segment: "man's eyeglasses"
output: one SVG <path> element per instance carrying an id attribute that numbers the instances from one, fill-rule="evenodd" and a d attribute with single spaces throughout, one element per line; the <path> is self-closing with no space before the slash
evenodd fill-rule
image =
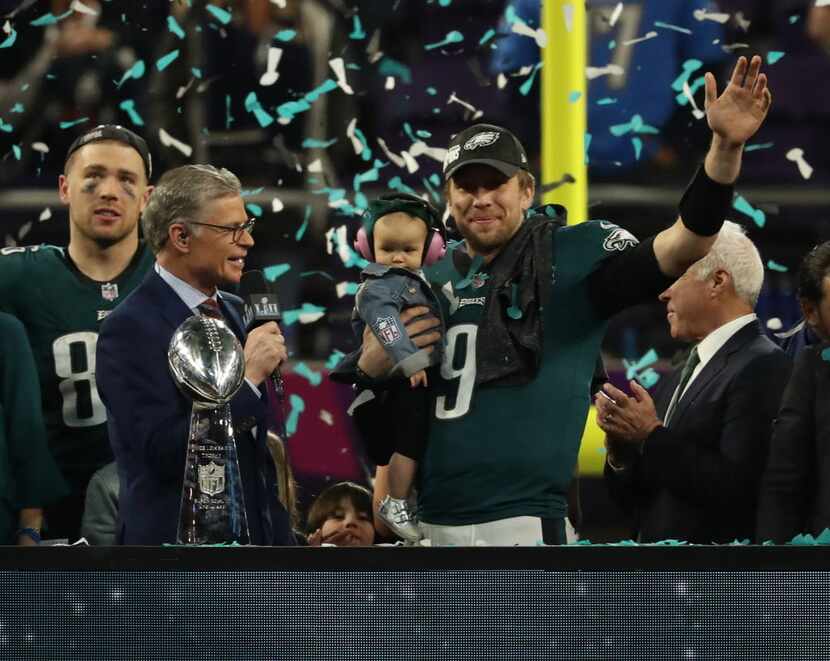
<path id="1" fill-rule="evenodd" d="M 189 221 L 189 224 L 194 225 L 211 227 L 222 231 L 233 232 L 232 239 L 232 243 L 238 243 L 242 236 L 242 232 L 246 231 L 250 234 L 252 233 L 256 222 L 256 218 L 249 218 L 244 223 L 237 225 L 222 225 L 193 221 Z"/>

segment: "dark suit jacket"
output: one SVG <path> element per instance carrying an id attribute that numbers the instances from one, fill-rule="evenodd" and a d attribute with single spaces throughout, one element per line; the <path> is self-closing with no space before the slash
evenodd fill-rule
<path id="1" fill-rule="evenodd" d="M 735 333 L 708 362 L 678 403 L 667 428 L 659 426 L 645 441 L 642 456 L 637 453 L 625 470 L 614 472 L 606 462 L 605 477 L 613 496 L 625 508 L 634 512 L 640 541 L 651 542 L 667 539 L 678 539 L 696 543 L 726 542 L 754 537 L 758 487 L 767 455 L 771 427 L 790 368 L 789 358 L 765 336 L 757 322 L 752 322 Z M 658 417 L 663 418 L 680 376 L 679 370 L 668 378 L 656 401 Z"/>
<path id="2" fill-rule="evenodd" d="M 758 517 L 758 542 L 772 540 L 780 543 L 789 541 L 798 533 L 818 534 L 830 526 L 830 364 L 821 356 L 828 344 L 808 346 L 796 358 L 792 375 L 784 394 L 780 410 L 773 430 L 768 465 L 762 481 Z"/>
<path id="3" fill-rule="evenodd" d="M 100 394 L 107 408 L 109 435 L 117 463 L 120 483 L 120 514 L 117 541 L 124 544 L 156 545 L 175 542 L 192 403 L 178 389 L 170 373 L 167 356 L 170 341 L 176 328 L 193 313 L 155 271 L 151 271 L 145 281 L 105 319 L 98 339 L 96 374 Z M 237 429 L 238 456 L 252 544 L 294 544 L 286 512 L 279 503 L 274 465 L 266 446 L 266 402 L 255 394 L 248 384 L 243 384 L 231 402 L 232 418 Z M 245 335 L 239 313 L 222 295 L 219 302 L 226 320 L 244 345 Z M 239 429 L 250 429 L 257 425 L 257 438 Z"/>

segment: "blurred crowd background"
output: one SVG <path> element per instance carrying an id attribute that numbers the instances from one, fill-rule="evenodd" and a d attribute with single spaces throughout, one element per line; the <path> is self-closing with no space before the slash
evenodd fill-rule
<path id="1" fill-rule="evenodd" d="M 503 124 L 526 144 L 541 188 L 558 183 L 540 181 L 540 51 L 531 32 L 539 27 L 539 0 L 124 0 L 0 1 L 0 241 L 7 246 L 68 242 L 67 217 L 55 191 L 67 147 L 78 134 L 101 122 L 120 123 L 143 135 L 151 146 L 155 173 L 188 162 L 207 162 L 233 170 L 243 182 L 248 211 L 259 219 L 248 267 L 264 269 L 279 291 L 293 364 L 308 399 L 318 398 L 320 412 L 334 411 L 320 375 L 355 344 L 348 321 L 359 272 L 347 242 L 368 199 L 389 189 L 425 193 L 443 207 L 440 166 L 449 137 L 475 120 Z M 813 245 L 829 238 L 830 180 L 830 10 L 814 0 L 592 0 L 587 3 L 590 35 L 587 99 L 588 129 L 589 217 L 613 220 L 643 238 L 672 222 L 680 196 L 707 147 L 702 83 L 704 71 L 714 71 L 722 87 L 738 55 L 762 54 L 774 99 L 770 117 L 746 152 L 733 219 L 747 227 L 768 268 L 758 313 L 771 330 L 789 327 L 800 315 L 794 295 L 796 265 Z M 654 351 L 661 361 L 669 361 L 678 348 L 668 335 L 662 306 L 656 302 L 615 318 L 604 344 L 604 357 L 611 372 Z M 316 413 L 310 417 L 323 430 L 332 421 Z"/>

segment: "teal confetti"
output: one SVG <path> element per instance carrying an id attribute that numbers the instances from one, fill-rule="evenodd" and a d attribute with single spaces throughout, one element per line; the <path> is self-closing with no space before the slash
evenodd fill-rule
<path id="1" fill-rule="evenodd" d="M 588 132 L 585 133 L 584 142 L 585 164 L 590 164 L 589 152 L 590 146 L 592 139 L 592 134 Z"/>
<path id="2" fill-rule="evenodd" d="M 780 51 L 769 51 L 767 54 L 767 62 L 769 65 L 773 65 L 782 59 L 785 55 L 785 53 Z"/>
<path id="3" fill-rule="evenodd" d="M 768 260 L 767 264 L 767 268 L 774 271 L 781 272 L 788 272 L 788 268 L 784 265 L 778 263 L 772 260 Z"/>
<path id="4" fill-rule="evenodd" d="M 200 68 L 193 67 L 192 69 L 191 67 L 191 71 L 195 78 L 200 79 L 202 78 L 202 72 Z"/>
<path id="5" fill-rule="evenodd" d="M 156 65 L 157 70 L 161 72 L 166 68 L 174 61 L 178 58 L 180 52 L 177 48 L 169 53 L 163 56 L 157 60 Z"/>
<path id="6" fill-rule="evenodd" d="M 8 35 L 0 45 L 0 48 L 9 48 L 15 44 L 17 36 L 17 33 L 13 28 Z"/>
<path id="7" fill-rule="evenodd" d="M 447 7 L 451 5 L 452 0 L 439 0 L 439 6 L 443 7 Z"/>
<path id="8" fill-rule="evenodd" d="M 634 149 L 635 155 L 635 160 L 639 161 L 641 156 L 643 146 L 643 142 L 641 138 L 637 137 L 632 137 L 631 139 L 632 145 Z"/>
<path id="9" fill-rule="evenodd" d="M 436 205 L 440 204 L 440 196 L 435 188 L 435 185 L 431 183 L 428 179 L 422 177 L 422 182 Z"/>
<path id="10" fill-rule="evenodd" d="M 505 20 L 508 25 L 512 25 L 518 21 L 521 21 L 516 12 L 512 4 L 508 4 L 504 16 Z"/>
<path id="11" fill-rule="evenodd" d="M 703 66 L 702 61 L 692 58 L 685 61 L 682 66 L 684 71 L 680 74 L 671 85 L 672 89 L 676 92 L 682 92 L 684 84 L 687 84 L 692 74 Z"/>
<path id="12" fill-rule="evenodd" d="M 608 97 L 604 97 L 601 99 L 597 100 L 596 105 L 601 106 L 616 104 L 619 100 L 616 98 Z"/>
<path id="13" fill-rule="evenodd" d="M 121 80 L 116 85 L 119 89 L 127 79 L 134 79 L 136 80 L 140 78 L 144 75 L 146 68 L 143 60 L 139 60 L 134 63 L 134 65 L 123 74 Z"/>
<path id="14" fill-rule="evenodd" d="M 403 182 L 400 176 L 396 176 L 388 181 L 387 185 L 389 189 L 400 192 L 406 193 L 417 196 L 417 192 L 412 188 L 404 183 Z"/>
<path id="15" fill-rule="evenodd" d="M 609 50 L 613 50 L 616 46 L 616 40 L 612 40 L 614 39 L 610 40 L 608 44 L 608 48 Z"/>
<path id="16" fill-rule="evenodd" d="M 293 372 L 306 379 L 313 387 L 319 386 L 322 381 L 322 375 L 308 367 L 304 362 L 299 362 L 294 367 Z"/>
<path id="17" fill-rule="evenodd" d="M 432 133 L 428 131 L 420 129 L 416 131 L 417 138 L 418 137 L 422 139 L 428 139 L 432 137 Z"/>
<path id="18" fill-rule="evenodd" d="M 263 109 L 257 98 L 256 93 L 252 91 L 246 97 L 244 101 L 245 110 L 254 114 L 261 127 L 264 128 L 268 126 L 274 122 L 274 118 L 267 112 Z"/>
<path id="19" fill-rule="evenodd" d="M 639 114 L 635 114 L 629 123 L 625 124 L 612 125 L 609 130 L 615 136 L 619 137 L 628 133 L 645 134 L 658 134 L 659 130 L 652 126 L 645 124 L 642 118 Z"/>
<path id="20" fill-rule="evenodd" d="M 12 145 L 12 149 L 15 157 L 18 162 L 21 158 L 22 152 L 20 146 L 15 144 L 16 145 Z"/>
<path id="21" fill-rule="evenodd" d="M 231 13 L 224 9 L 217 6 L 211 4 L 207 4 L 206 8 L 221 24 L 227 25 L 231 20 Z"/>
<path id="22" fill-rule="evenodd" d="M 334 350 L 327 360 L 324 367 L 328 370 L 333 370 L 345 356 L 345 354 L 338 350 Z"/>
<path id="23" fill-rule="evenodd" d="M 368 145 L 368 141 L 363 133 L 360 128 L 355 128 L 354 132 L 356 136 L 363 145 L 363 149 L 361 152 L 361 156 L 362 160 L 366 161 L 370 160 L 372 156 L 372 152 Z"/>
<path id="24" fill-rule="evenodd" d="M 312 314 L 313 315 L 325 313 L 326 308 L 307 303 L 303 303 L 301 307 L 302 308 L 285 311 L 283 315 L 283 321 L 288 326 L 292 325 L 298 321 L 302 315 Z"/>
<path id="25" fill-rule="evenodd" d="M 353 189 L 357 191 L 361 190 L 363 184 L 369 182 L 374 182 L 379 180 L 379 168 L 376 166 L 362 173 L 358 173 L 354 178 Z"/>
<path id="26" fill-rule="evenodd" d="M 454 30 L 447 34 L 444 40 L 430 44 L 425 45 L 425 50 L 431 50 L 456 43 L 461 43 L 464 39 L 463 34 L 458 31 Z"/>
<path id="27" fill-rule="evenodd" d="M 173 15 L 167 17 L 167 26 L 169 31 L 175 35 L 178 39 L 184 39 L 185 34 L 181 27 Z"/>
<path id="28" fill-rule="evenodd" d="M 682 33 L 692 35 L 692 30 L 675 25 L 667 23 L 660 21 L 655 21 L 654 24 L 655 27 L 668 29 L 677 31 Z"/>
<path id="29" fill-rule="evenodd" d="M 791 15 L 789 18 L 789 22 L 791 25 L 797 23 L 800 17 L 798 14 L 794 14 L 796 15 Z"/>
<path id="30" fill-rule="evenodd" d="M 300 415 L 305 409 L 305 404 L 303 400 L 299 395 L 291 394 L 289 398 L 290 410 L 286 420 L 286 431 L 288 436 L 293 435 L 297 429 Z"/>
<path id="31" fill-rule="evenodd" d="M 689 87 L 690 96 L 694 96 L 695 93 L 705 85 L 705 78 L 700 75 Z M 677 94 L 675 98 L 678 105 L 685 106 L 690 102 L 688 97 L 684 91 Z"/>
<path id="32" fill-rule="evenodd" d="M 454 284 L 453 287 L 456 291 L 466 289 L 472 282 L 483 265 L 483 257 L 480 255 L 476 255 L 471 262 L 467 275 Z"/>
<path id="33" fill-rule="evenodd" d="M 310 104 L 317 100 L 321 95 L 332 91 L 338 88 L 337 82 L 329 78 L 316 88 L 307 93 L 300 101 L 292 101 L 281 104 L 277 109 L 278 116 L 290 121 L 298 114 L 309 110 L 311 106 Z"/>
<path id="34" fill-rule="evenodd" d="M 230 129 L 233 124 L 235 120 L 231 112 L 231 96 L 226 94 L 225 97 L 225 103 L 226 115 L 225 119 L 226 129 Z"/>
<path id="35" fill-rule="evenodd" d="M 296 30 L 289 29 L 279 31 L 274 37 L 274 40 L 285 42 L 289 42 L 293 40 L 297 33 Z"/>
<path id="36" fill-rule="evenodd" d="M 759 228 L 763 228 L 766 222 L 766 218 L 765 214 L 762 210 L 754 208 L 744 197 L 737 195 L 733 203 L 733 208 L 751 217 Z"/>
<path id="37" fill-rule="evenodd" d="M 568 99 L 570 103 L 574 103 L 578 101 L 582 96 L 581 92 L 577 90 L 570 92 Z"/>
<path id="38" fill-rule="evenodd" d="M 269 281 L 273 282 L 291 269 L 290 264 L 284 263 L 266 267 L 263 269 L 264 277 Z"/>
<path id="39" fill-rule="evenodd" d="M 495 30 L 491 28 L 492 29 L 488 29 L 479 41 L 479 46 L 483 46 L 495 36 L 496 34 Z"/>
<path id="40" fill-rule="evenodd" d="M 434 186 L 440 186 L 441 184 L 441 178 L 435 173 L 434 173 L 430 175 L 429 180 Z"/>
<path id="41" fill-rule="evenodd" d="M 265 190 L 264 187 L 259 187 L 254 189 L 244 189 L 240 192 L 242 197 L 249 197 L 257 195 L 261 193 Z"/>
<path id="42" fill-rule="evenodd" d="M 773 142 L 766 143 L 761 143 L 757 144 L 747 145 L 743 151 L 748 152 L 759 150 L 768 149 L 773 147 L 775 143 Z"/>
<path id="43" fill-rule="evenodd" d="M 135 109 L 135 103 L 133 99 L 126 99 L 118 105 L 120 109 L 127 113 L 132 123 L 137 126 L 144 126 L 144 121 Z"/>
<path id="44" fill-rule="evenodd" d="M 642 371 L 656 363 L 658 359 L 658 355 L 655 349 L 651 348 L 642 357 L 635 361 L 629 361 L 626 359 L 623 360 L 624 367 L 626 368 L 626 379 L 629 380 L 634 379 L 638 373 Z"/>
<path id="45" fill-rule="evenodd" d="M 324 271 L 320 270 L 314 270 L 310 271 L 302 272 L 299 276 L 302 278 L 314 276 L 320 276 L 332 281 L 334 281 L 334 277 L 330 274 Z"/>
<path id="46" fill-rule="evenodd" d="M 830 362 L 830 347 L 823 349 L 821 353 L 821 358 L 826 362 Z"/>
<path id="47" fill-rule="evenodd" d="M 360 283 L 354 282 L 345 282 L 344 295 L 355 295 L 360 287 Z"/>
<path id="48" fill-rule="evenodd" d="M 83 117 L 77 120 L 69 121 L 62 121 L 58 124 L 60 129 L 65 129 L 70 128 L 76 125 L 89 121 L 89 117 Z"/>
<path id="49" fill-rule="evenodd" d="M 57 16 L 49 13 L 37 18 L 30 22 L 30 25 L 37 27 L 52 25 L 69 16 L 75 11 L 71 9 L 66 12 Z"/>
<path id="50" fill-rule="evenodd" d="M 360 18 L 358 14 L 353 15 L 353 31 L 349 34 L 349 38 L 355 40 L 361 40 L 366 38 L 366 34 L 362 27 Z"/>
<path id="51" fill-rule="evenodd" d="M 9 123 L 5 123 L 0 117 L 0 131 L 7 133 L 12 133 L 14 129 L 13 125 Z"/>
<path id="52" fill-rule="evenodd" d="M 310 149 L 316 148 L 325 149 L 337 143 L 338 139 L 336 138 L 327 141 L 310 138 L 307 138 L 303 141 L 302 146 L 303 148 Z"/>
<path id="53" fill-rule="evenodd" d="M 426 88 L 426 91 L 428 95 L 432 96 L 436 96 L 437 94 L 437 89 L 431 86 Z"/>
<path id="54" fill-rule="evenodd" d="M 653 368 L 649 368 L 637 375 L 636 379 L 644 388 L 648 389 L 655 385 L 660 380 L 660 376 Z"/>
<path id="55" fill-rule="evenodd" d="M 246 203 L 245 206 L 248 211 L 258 218 L 262 216 L 263 210 L 261 206 L 257 204 L 251 203 Z"/>
<path id="56" fill-rule="evenodd" d="M 295 241 L 299 242 L 304 235 L 308 227 L 311 215 L 312 210 L 310 205 L 306 205 L 305 211 L 305 215 L 304 220 L 302 224 L 295 234 Z"/>
<path id="57" fill-rule="evenodd" d="M 407 122 L 403 122 L 403 128 L 405 133 L 413 143 L 418 141 L 414 134 L 411 125 Z"/>
<path id="58" fill-rule="evenodd" d="M 542 66 L 543 63 L 540 60 L 533 68 L 527 79 L 520 86 L 519 90 L 522 95 L 527 96 L 532 88 L 533 83 L 539 70 Z"/>
<path id="59" fill-rule="evenodd" d="M 388 56 L 384 56 L 380 61 L 378 67 L 378 73 L 382 76 L 391 76 L 400 79 L 404 84 L 412 84 L 412 76 L 411 69 L 402 63 Z"/>
<path id="60" fill-rule="evenodd" d="M 25 106 L 22 104 L 18 102 L 11 108 L 10 113 L 19 114 L 23 113 L 25 110 Z"/>
<path id="61" fill-rule="evenodd" d="M 511 286 L 511 305 L 507 308 L 506 312 L 509 317 L 514 320 L 518 320 L 522 318 L 523 314 L 518 305 L 518 301 L 519 289 L 518 284 L 514 283 Z"/>

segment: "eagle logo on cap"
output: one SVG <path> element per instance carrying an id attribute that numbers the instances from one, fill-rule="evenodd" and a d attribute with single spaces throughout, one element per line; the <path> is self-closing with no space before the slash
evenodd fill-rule
<path id="1" fill-rule="evenodd" d="M 499 138 L 501 134 L 495 131 L 486 131 L 478 133 L 465 142 L 464 147 L 465 150 L 474 150 L 480 147 L 486 147 L 495 143 Z"/>

